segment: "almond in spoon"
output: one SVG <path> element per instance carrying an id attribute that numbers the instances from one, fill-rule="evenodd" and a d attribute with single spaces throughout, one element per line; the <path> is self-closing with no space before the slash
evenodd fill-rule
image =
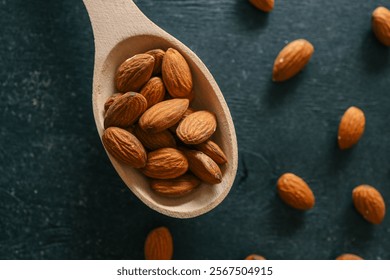
<path id="1" fill-rule="evenodd" d="M 219 184 L 222 180 L 222 173 L 219 167 L 210 157 L 203 153 L 199 151 L 193 150 L 185 150 L 185 154 L 188 160 L 190 171 L 203 181 L 210 184 Z"/>
<path id="2" fill-rule="evenodd" d="M 187 159 L 182 152 L 174 148 L 162 148 L 157 150 L 153 151 L 148 154 L 148 158 L 145 166 L 142 170 L 143 174 L 149 177 L 157 179 L 169 179 L 176 178 L 184 174 L 188 169 L 188 163 Z"/>
<path id="3" fill-rule="evenodd" d="M 170 95 L 175 98 L 186 98 L 190 96 L 192 91 L 193 83 L 191 71 L 187 62 L 183 56 L 176 49 L 170 48 L 166 52 L 163 59 L 162 66 L 162 77 L 165 85 Z"/>
<path id="4" fill-rule="evenodd" d="M 117 160 L 123 163 L 131 166 L 137 168 L 145 167 L 147 156 L 143 146 L 135 136 L 129 132 L 123 129 L 115 127 L 108 127 L 104 132 L 102 136 L 102 141 L 104 146 L 110 155 L 111 155 Z"/>
<path id="5" fill-rule="evenodd" d="M 207 111 L 198 111 L 189 115 L 181 121 L 179 125 L 176 130 L 176 133 L 178 137 L 183 143 L 188 144 L 194 145 L 195 144 L 199 144 L 205 141 L 210 138 L 215 131 L 217 126 L 217 123 L 215 115 Z"/>
<path id="6" fill-rule="evenodd" d="M 115 98 L 112 103 L 107 110 L 106 115 L 104 121 L 104 127 L 107 128 L 112 126 L 117 127 L 126 128 L 130 126 L 135 123 L 135 122 L 146 109 L 147 105 L 146 99 L 140 94 L 133 92 L 129 92 Z"/>
<path id="7" fill-rule="evenodd" d="M 152 55 L 146 54 L 138 54 L 128 59 L 120 65 L 116 73 L 115 79 L 115 83 L 117 88 L 119 92 L 139 91 L 141 88 L 151 77 L 154 67 L 155 60 Z"/>
<path id="8" fill-rule="evenodd" d="M 177 178 L 164 180 L 155 179 L 151 181 L 151 187 L 154 191 L 160 195 L 164 196 L 173 197 L 180 197 L 185 195 L 190 192 L 200 184 L 200 180 L 194 176 L 190 174 L 185 174 Z"/>
<path id="9" fill-rule="evenodd" d="M 186 99 L 182 99 L 176 98 L 169 100 L 163 101 L 153 106 L 146 111 L 144 113 L 140 118 L 139 122 L 139 126 L 145 131 L 149 133 L 157 133 L 162 131 L 174 125 L 180 120 L 187 109 L 190 102 Z"/>

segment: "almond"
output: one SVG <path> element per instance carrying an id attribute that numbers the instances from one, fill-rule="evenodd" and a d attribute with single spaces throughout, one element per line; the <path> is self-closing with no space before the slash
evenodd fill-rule
<path id="1" fill-rule="evenodd" d="M 151 55 L 154 57 L 155 61 L 153 71 L 153 75 L 157 75 L 161 73 L 162 64 L 163 58 L 166 52 L 161 49 L 154 49 L 149 51 L 148 51 L 145 53 Z"/>
<path id="2" fill-rule="evenodd" d="M 364 219 L 373 224 L 380 224 L 384 218 L 386 209 L 384 200 L 382 196 L 378 190 L 371 186 L 367 185 L 360 185 L 353 190 L 352 195 L 354 205 L 357 211 L 362 215 Z"/>
<path id="3" fill-rule="evenodd" d="M 216 143 L 211 140 L 208 140 L 204 142 L 195 146 L 196 149 L 206 154 L 218 164 L 223 164 L 227 162 L 227 158 L 223 151 L 222 150 Z"/>
<path id="4" fill-rule="evenodd" d="M 390 46 L 390 10 L 384 7 L 378 7 L 373 11 L 372 16 L 372 29 L 375 35 L 380 42 L 386 46 Z"/>
<path id="5" fill-rule="evenodd" d="M 115 127 L 108 127 L 104 132 L 102 136 L 102 141 L 105 148 L 108 152 L 111 155 L 117 160 L 123 163 L 131 166 L 137 168 L 145 167 L 147 156 L 143 146 L 135 136 L 129 132 L 123 129 Z"/>
<path id="6" fill-rule="evenodd" d="M 140 92 L 140 94 L 144 96 L 146 98 L 147 102 L 147 108 L 149 108 L 154 105 L 163 100 L 165 95 L 165 87 L 161 78 L 157 77 L 153 77 L 144 85 Z"/>
<path id="7" fill-rule="evenodd" d="M 215 115 L 207 111 L 198 111 L 189 115 L 184 119 L 180 123 L 176 130 L 176 133 L 180 140 L 186 144 L 199 144 L 205 141 L 216 131 L 217 123 Z"/>
<path id="8" fill-rule="evenodd" d="M 122 93 L 116 93 L 112 95 L 111 95 L 106 101 L 104 105 L 104 106 L 105 114 L 109 108 L 118 96 L 119 97 L 123 95 Z"/>
<path id="9" fill-rule="evenodd" d="M 304 67 L 309 61 L 314 51 L 314 47 L 311 43 L 304 39 L 298 39 L 287 44 L 279 53 L 274 62 L 273 71 L 273 81 L 278 82 L 287 80 L 291 78 L 301 71 Z"/>
<path id="10" fill-rule="evenodd" d="M 358 142 L 362 136 L 364 132 L 365 128 L 365 116 L 362 110 L 356 107 L 349 107 L 345 112 L 340 122 L 338 130 L 338 144 L 340 149 L 346 149 L 350 148 Z"/>
<path id="11" fill-rule="evenodd" d="M 115 80 L 116 86 L 119 92 L 125 92 L 134 91 L 138 92 L 143 85 L 149 80 L 152 74 L 154 66 L 155 61 L 152 55 L 146 54 L 138 54 L 128 59 L 120 65 L 116 73 Z"/>
<path id="12" fill-rule="evenodd" d="M 151 231 L 148 235 L 145 242 L 144 248 L 145 260 L 171 260 L 173 255 L 173 243 L 172 236 L 169 230 L 165 227 L 160 227 Z"/>
<path id="13" fill-rule="evenodd" d="M 173 99 L 160 102 L 148 109 L 141 117 L 139 121 L 139 126 L 145 131 L 149 133 L 157 133 L 162 131 L 172 126 L 179 121 L 187 109 L 190 102 L 186 99 L 177 99 Z"/>
<path id="14" fill-rule="evenodd" d="M 111 105 L 106 113 L 104 121 L 104 127 L 107 128 L 112 126 L 124 128 L 131 126 L 138 119 L 142 113 L 146 110 L 147 104 L 145 97 L 140 94 L 133 92 L 129 92 L 116 98 Z"/>
<path id="15" fill-rule="evenodd" d="M 252 255 L 248 255 L 245 259 L 246 260 L 265 260 L 267 259 L 263 257 L 263 256 L 255 254 L 250 254 Z"/>
<path id="16" fill-rule="evenodd" d="M 169 179 L 176 178 L 184 174 L 188 169 L 188 163 L 187 159 L 182 152 L 176 149 L 172 148 L 163 148 L 156 150 L 149 153 L 146 164 L 142 171 L 146 176 L 157 179 Z"/>
<path id="17" fill-rule="evenodd" d="M 273 9 L 274 5 L 274 0 L 249 0 L 249 1 L 252 5 L 258 9 L 263 11 L 265 12 L 269 12 Z"/>
<path id="18" fill-rule="evenodd" d="M 203 181 L 210 184 L 219 184 L 222 180 L 222 173 L 219 167 L 210 157 L 203 153 L 199 151 L 193 150 L 186 150 L 185 153 L 189 164 L 189 168 L 193 174 L 194 174 Z"/>
<path id="19" fill-rule="evenodd" d="M 343 254 L 337 257 L 336 260 L 362 260 L 364 259 L 359 256 L 354 254 L 346 253 L 347 254 Z"/>
<path id="20" fill-rule="evenodd" d="M 151 187 L 154 191 L 160 195 L 164 196 L 175 197 L 180 197 L 190 192 L 200 184 L 200 181 L 194 176 L 190 174 L 186 174 L 174 179 L 169 179 L 165 180 L 159 179 L 155 179 L 151 181 Z"/>
<path id="21" fill-rule="evenodd" d="M 306 210 L 310 209 L 314 206 L 315 202 L 315 198 L 313 192 L 304 180 L 294 174 L 290 173 L 285 173 L 278 179 L 277 183 L 277 187 L 278 193 L 280 197 L 285 203 L 294 208 L 301 210 Z"/>
<path id="22" fill-rule="evenodd" d="M 170 131 L 174 133 L 176 133 L 176 130 L 181 121 L 189 115 L 195 112 L 194 108 L 188 107 L 186 111 L 184 113 L 179 121 L 180 122 L 178 122 L 174 125 L 169 128 Z"/>
<path id="23" fill-rule="evenodd" d="M 175 49 L 169 48 L 166 52 L 163 59 L 162 66 L 162 77 L 165 85 L 169 93 L 172 97 L 185 98 L 190 96 L 192 90 L 193 84 L 191 71 L 184 57 Z"/>
<path id="24" fill-rule="evenodd" d="M 151 150 L 154 150 L 166 147 L 174 147 L 176 146 L 176 142 L 172 134 L 167 130 L 158 133 L 152 134 L 147 133 L 138 126 L 135 126 L 134 132 L 135 136 L 139 139 L 143 146 Z"/>

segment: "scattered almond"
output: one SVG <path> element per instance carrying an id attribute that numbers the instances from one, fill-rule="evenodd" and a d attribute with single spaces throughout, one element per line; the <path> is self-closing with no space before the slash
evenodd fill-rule
<path id="1" fill-rule="evenodd" d="M 156 150 L 149 153 L 146 164 L 142 171 L 146 176 L 157 179 L 169 179 L 176 178 L 184 174 L 188 169 L 188 163 L 187 159 L 182 152 L 174 148 L 163 148 Z"/>
<path id="2" fill-rule="evenodd" d="M 120 65 L 117 71 L 115 79 L 116 86 L 119 92 L 139 91 L 142 86 L 149 80 L 152 74 L 155 62 L 154 57 L 148 54 L 138 54 L 128 59 Z"/>
<path id="3" fill-rule="evenodd" d="M 352 195 L 354 205 L 357 211 L 362 215 L 364 219 L 373 224 L 379 224 L 383 221 L 385 214 L 386 209 L 384 200 L 382 196 L 378 190 L 371 186 L 367 185 L 360 185 L 353 190 Z"/>
<path id="4" fill-rule="evenodd" d="M 291 42 L 284 47 L 279 53 L 274 62 L 273 71 L 273 81 L 278 82 L 287 80 L 291 78 L 301 71 L 304 67 L 309 61 L 314 51 L 314 47 L 311 43 L 304 39 L 298 39 Z"/>
<path id="5" fill-rule="evenodd" d="M 372 29 L 375 35 L 380 42 L 386 46 L 390 46 L 390 10 L 384 7 L 378 7 L 373 11 L 372 16 Z"/>
<path id="6" fill-rule="evenodd" d="M 245 259 L 246 260 L 265 260 L 267 259 L 263 257 L 263 256 L 255 254 L 250 254 L 252 255 L 248 255 Z"/>
<path id="7" fill-rule="evenodd" d="M 278 179 L 277 183 L 277 187 L 278 193 L 280 197 L 285 203 L 294 208 L 301 210 L 306 210 L 310 209 L 314 206 L 315 202 L 315 198 L 313 192 L 304 180 L 294 174 L 290 173 L 285 173 Z"/>
<path id="8" fill-rule="evenodd" d="M 115 98 L 113 102 L 106 113 L 104 121 L 104 127 L 107 128 L 113 126 L 124 128 L 131 126 L 140 116 L 146 110 L 147 104 L 145 97 L 140 94 L 133 92 L 129 92 L 127 93 Z"/>
<path id="9" fill-rule="evenodd" d="M 274 5 L 274 0 L 249 0 L 249 1 L 252 5 L 258 9 L 263 11 L 265 12 L 269 12 L 273 9 Z"/>
<path id="10" fill-rule="evenodd" d="M 195 146 L 196 149 L 206 154 L 218 164 L 224 164 L 227 162 L 227 158 L 223 151 L 222 150 L 216 143 L 211 140 L 208 140 L 204 142 Z"/>
<path id="11" fill-rule="evenodd" d="M 154 49 L 149 51 L 148 51 L 145 53 L 151 55 L 154 57 L 155 61 L 153 71 L 153 75 L 157 75 L 161 73 L 162 64 L 163 58 L 166 52 L 161 49 Z"/>
<path id="12" fill-rule="evenodd" d="M 198 111 L 189 115 L 184 119 L 180 123 L 176 130 L 176 134 L 181 141 L 186 144 L 199 144 L 209 139 L 211 135 L 215 132 L 217 126 L 217 122 L 214 114 L 207 111 Z"/>
<path id="13" fill-rule="evenodd" d="M 222 173 L 219 167 L 210 157 L 203 153 L 199 151 L 193 150 L 185 150 L 185 154 L 188 160 L 190 171 L 195 175 L 203 181 L 210 184 L 219 184 L 222 180 Z"/>
<path id="14" fill-rule="evenodd" d="M 180 120 L 187 109 L 190 102 L 186 99 L 182 99 L 176 98 L 174 99 L 168 100 L 160 102 L 148 109 L 140 118 L 139 122 L 139 126 L 145 131 L 149 133 L 157 133 L 162 131 L 172 126 Z"/>
<path id="15" fill-rule="evenodd" d="M 336 260 L 362 260 L 364 259 L 359 256 L 354 254 L 345 253 L 347 254 L 343 254 L 337 257 Z"/>
<path id="16" fill-rule="evenodd" d="M 340 149 L 347 149 L 353 146 L 359 141 L 363 134 L 365 129 L 365 116 L 362 110 L 356 107 L 349 107 L 345 112 L 340 122 L 338 130 L 338 144 Z"/>
<path id="17" fill-rule="evenodd" d="M 164 227 L 160 227 L 151 231 L 148 235 L 145 242 L 144 248 L 145 260 L 171 260 L 173 255 L 173 243 L 172 236 L 168 228 Z"/>
<path id="18" fill-rule="evenodd" d="M 104 146 L 110 155 L 111 155 L 117 160 L 123 163 L 131 166 L 137 168 L 145 167 L 147 156 L 143 146 L 135 136 L 129 132 L 123 129 L 115 127 L 108 127 L 104 132 L 102 136 L 102 141 Z"/>
<path id="19" fill-rule="evenodd" d="M 163 100 L 165 95 L 165 87 L 161 78 L 159 77 L 152 77 L 142 88 L 140 92 L 140 94 L 144 96 L 146 98 L 147 102 L 147 108 L 149 108 Z"/>
<path id="20" fill-rule="evenodd" d="M 165 85 L 169 93 L 172 97 L 181 98 L 185 98 L 191 95 L 193 84 L 191 71 L 184 57 L 176 50 L 170 47 L 166 52 L 163 59 L 162 66 L 162 77 Z"/>
<path id="21" fill-rule="evenodd" d="M 190 174 L 186 174 L 174 179 L 169 179 L 165 180 L 159 179 L 155 179 L 151 181 L 151 187 L 154 191 L 160 195 L 164 196 L 175 197 L 180 197 L 189 193 L 200 184 L 200 180 L 194 176 Z"/>
<path id="22" fill-rule="evenodd" d="M 134 133 L 135 135 L 140 141 L 143 145 L 145 147 L 151 150 L 154 150 L 166 147 L 174 147 L 176 146 L 176 142 L 173 136 L 169 131 L 170 130 L 166 130 L 153 134 L 151 134 L 146 132 L 137 125 L 134 129 Z"/>

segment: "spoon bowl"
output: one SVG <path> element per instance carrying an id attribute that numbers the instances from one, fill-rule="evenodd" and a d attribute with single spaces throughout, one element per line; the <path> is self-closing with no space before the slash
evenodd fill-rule
<path id="1" fill-rule="evenodd" d="M 132 1 L 114 0 L 107 1 L 103 0 L 84 0 L 92 24 L 95 41 L 95 59 L 92 96 L 94 116 L 100 138 L 104 130 L 104 104 L 109 96 L 115 93 L 114 76 L 119 65 L 128 58 L 136 54 L 159 48 L 165 50 L 171 47 L 176 49 L 183 55 L 190 67 L 193 79 L 193 88 L 195 97 L 190 106 L 196 109 L 204 109 L 212 112 L 217 116 L 218 127 L 212 138 L 220 146 L 227 156 L 228 162 L 221 167 L 223 178 L 221 183 L 214 185 L 202 184 L 188 195 L 178 198 L 167 198 L 154 193 L 149 186 L 149 181 L 142 173 L 135 169 L 120 163 L 108 153 L 107 153 L 115 169 L 130 190 L 149 207 L 165 215 L 178 218 L 189 218 L 198 216 L 209 211 L 221 203 L 231 189 L 236 174 L 238 158 L 236 136 L 230 112 L 219 88 L 209 71 L 201 61 L 189 48 L 154 24 L 140 11 Z"/>

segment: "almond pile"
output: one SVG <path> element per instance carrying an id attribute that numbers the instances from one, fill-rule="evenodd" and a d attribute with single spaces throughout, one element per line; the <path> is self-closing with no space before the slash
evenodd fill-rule
<path id="1" fill-rule="evenodd" d="M 102 137 L 102 141 L 106 149 L 117 161 L 137 169 L 150 179 L 150 185 L 153 191 L 163 196 L 174 197 L 182 196 L 190 192 L 199 185 L 202 181 L 209 184 L 219 184 L 222 180 L 222 173 L 220 166 L 227 162 L 226 156 L 220 147 L 211 138 L 217 128 L 217 118 L 213 113 L 205 110 L 196 110 L 189 106 L 194 97 L 193 82 L 190 68 L 185 59 L 176 49 L 170 48 L 165 51 L 160 49 L 156 49 L 130 57 L 119 66 L 115 76 L 115 83 L 117 92 L 108 98 L 105 104 L 104 132 Z"/>

